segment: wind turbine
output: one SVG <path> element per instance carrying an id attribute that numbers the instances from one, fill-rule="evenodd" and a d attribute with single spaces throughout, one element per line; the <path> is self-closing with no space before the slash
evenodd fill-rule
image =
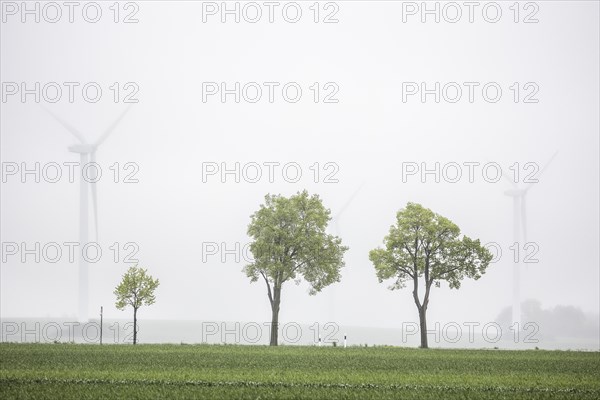
<path id="1" fill-rule="evenodd" d="M 503 172 L 504 178 L 510 182 L 513 188 L 504 192 L 505 195 L 513 198 L 513 243 L 517 244 L 519 251 L 523 245 L 520 241 L 522 232 L 523 240 L 523 244 L 527 244 L 527 216 L 526 195 L 536 182 L 529 183 L 527 186 L 521 188 L 515 184 L 515 182 Z M 521 282 L 521 272 L 520 270 L 521 258 L 520 253 L 513 265 L 512 321 L 512 325 L 518 323 L 517 328 L 522 330 L 521 321 L 521 296 L 520 292 Z M 538 178 L 542 175 L 558 153 L 557 150 L 539 173 Z"/>
<path id="2" fill-rule="evenodd" d="M 80 180 L 79 247 L 80 245 L 79 258 L 78 315 L 79 321 L 86 322 L 89 320 L 88 315 L 89 291 L 89 264 L 83 256 L 82 247 L 89 242 L 89 199 L 88 195 L 90 190 L 87 186 L 91 186 L 92 203 L 94 219 L 95 239 L 98 240 L 98 228 L 97 195 L 96 183 L 98 176 L 98 172 L 97 167 L 89 169 L 93 171 L 93 176 L 87 177 L 81 175 Z M 98 148 L 114 130 L 131 107 L 129 107 L 108 127 L 95 143 L 88 143 L 83 135 L 71 125 L 49 110 L 43 107 L 52 117 L 76 138 L 80 142 L 68 147 L 69 151 L 80 154 L 80 168 L 82 172 L 85 165 L 89 163 L 96 163 L 96 152 Z"/>
<path id="3" fill-rule="evenodd" d="M 340 218 L 345 211 L 353 201 L 358 194 L 362 189 L 366 182 L 362 182 L 356 190 L 352 194 L 344 204 L 340 210 L 333 216 L 331 220 L 334 234 L 339 237 L 341 235 Z M 331 286 L 329 306 L 329 316 L 330 322 L 335 322 L 335 286 Z"/>

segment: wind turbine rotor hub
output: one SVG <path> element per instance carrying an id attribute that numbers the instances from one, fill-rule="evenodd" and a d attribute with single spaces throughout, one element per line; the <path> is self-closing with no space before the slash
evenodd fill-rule
<path id="1" fill-rule="evenodd" d="M 76 144 L 68 147 L 69 151 L 76 153 L 83 154 L 90 154 L 92 153 L 96 150 L 96 146 L 92 144 Z"/>
<path id="2" fill-rule="evenodd" d="M 504 193 L 505 195 L 513 197 L 519 197 L 524 195 L 526 191 L 527 190 L 519 189 L 509 189 L 511 190 L 506 190 Z"/>

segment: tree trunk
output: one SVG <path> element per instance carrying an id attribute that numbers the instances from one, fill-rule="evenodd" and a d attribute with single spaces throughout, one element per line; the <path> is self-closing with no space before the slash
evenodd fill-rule
<path id="1" fill-rule="evenodd" d="M 134 323 L 133 327 L 134 331 L 133 332 L 133 344 L 134 346 L 137 342 L 137 308 L 134 308 Z"/>
<path id="2" fill-rule="evenodd" d="M 426 306 L 425 308 L 424 306 L 419 308 L 420 328 L 421 339 L 421 343 L 420 347 L 425 349 L 428 348 L 427 328 L 426 317 Z"/>
<path id="3" fill-rule="evenodd" d="M 426 311 L 428 302 L 429 286 L 427 287 L 425 297 L 423 303 L 420 302 L 418 294 L 418 287 L 417 268 L 415 265 L 415 270 L 413 278 L 414 285 L 413 290 L 413 298 L 419 314 L 420 325 L 421 343 L 420 348 L 428 348 L 427 337 Z"/>
<path id="4" fill-rule="evenodd" d="M 280 303 L 281 287 L 274 287 L 273 299 L 272 304 L 272 318 L 270 340 L 270 346 L 278 346 L 278 318 Z"/>

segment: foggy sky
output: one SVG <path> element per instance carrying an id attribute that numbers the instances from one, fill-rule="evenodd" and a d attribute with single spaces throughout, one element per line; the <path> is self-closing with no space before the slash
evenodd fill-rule
<path id="1" fill-rule="evenodd" d="M 110 84 L 132 82 L 139 84 L 138 101 L 96 154 L 105 176 L 98 184 L 100 241 L 106 254 L 90 270 L 90 314 L 95 315 L 102 304 L 108 318 L 128 318 L 130 314 L 116 310 L 112 292 L 128 265 L 114 262 L 108 246 L 115 243 L 137 242 L 139 263 L 161 281 L 155 305 L 141 309 L 140 318 L 157 319 L 268 321 L 271 317 L 264 282 L 251 283 L 231 255 L 225 264 L 215 255 L 202 263 L 202 242 L 247 244 L 246 226 L 267 193 L 289 195 L 304 189 L 320 195 L 335 216 L 358 188 L 365 183 L 339 218 L 339 234 L 348 250 L 341 282 L 309 297 L 307 284 L 284 283 L 280 320 L 307 323 L 332 320 L 350 326 L 399 327 L 402 321 L 418 321 L 410 289 L 391 291 L 377 280 L 367 252 L 381 244 L 399 209 L 415 201 L 454 221 L 467 236 L 501 244 L 504 256 L 478 281 L 465 280 L 461 289 L 433 288 L 428 316 L 430 321 L 492 321 L 511 301 L 512 263 L 512 199 L 502 193 L 512 187 L 506 180 L 486 182 L 477 168 L 474 182 L 420 182 L 418 175 L 402 182 L 402 163 L 497 162 L 506 172 L 511 164 L 531 162 L 543 166 L 558 149 L 559 153 L 528 194 L 528 240 L 539 244 L 538 263 L 523 266 L 522 299 L 537 299 L 547 310 L 558 305 L 573 306 L 593 315 L 599 313 L 599 139 L 599 35 L 597 2 L 539 2 L 538 24 L 514 24 L 505 3 L 501 22 L 487 23 L 476 13 L 476 23 L 420 23 L 418 16 L 402 24 L 402 2 L 351 2 L 339 2 L 338 24 L 314 24 L 309 13 L 298 23 L 220 23 L 217 16 L 202 24 L 201 2 L 139 2 L 138 24 L 114 24 L 107 8 L 101 22 L 22 23 L 12 16 L 1 27 L 1 82 L 98 82 L 105 91 L 99 103 L 74 102 L 42 103 L 94 141 L 128 105 L 111 101 Z M 79 182 L 22 182 L 12 175 L 1 187 L 1 242 L 64 242 L 78 240 Z M 0 317 L 74 317 L 77 309 L 77 263 L 22 262 L 13 255 L 0 269 Z M 35 102 L 12 97 L 1 104 L 1 162 L 36 163 L 80 161 L 77 155 L 66 150 L 76 140 Z M 220 102 L 217 97 L 202 103 L 202 82 L 297 82 L 304 89 L 301 101 L 291 104 L 278 97 L 273 103 Z M 498 82 L 504 91 L 499 103 L 486 103 L 479 94 L 474 103 L 420 102 L 417 96 L 402 103 L 402 82 Z M 302 166 L 303 177 L 297 184 L 284 181 L 280 168 L 274 182 L 220 182 L 219 176 L 202 181 L 202 162 L 235 163 L 296 162 Z M 513 103 L 509 85 L 534 81 L 540 87 L 537 104 Z M 334 81 L 339 87 L 338 104 L 313 103 L 309 85 Z M 139 164 L 138 183 L 114 183 L 109 168 L 114 162 Z M 310 165 L 337 163 L 339 183 L 314 183 Z"/>

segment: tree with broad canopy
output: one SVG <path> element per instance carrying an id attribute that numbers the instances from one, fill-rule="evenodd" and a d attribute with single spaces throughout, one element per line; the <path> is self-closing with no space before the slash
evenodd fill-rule
<path id="1" fill-rule="evenodd" d="M 452 290 L 460 288 L 462 280 L 467 277 L 477 280 L 484 274 L 493 256 L 478 240 L 473 240 L 461 234 L 459 227 L 448 219 L 418 204 L 408 203 L 406 207 L 397 213 L 396 224 L 391 226 L 388 234 L 384 239 L 384 247 L 371 250 L 368 257 L 374 265 L 379 282 L 394 278 L 394 282 L 389 288 L 393 290 L 403 288 L 408 284 L 412 284 L 414 301 L 419 312 L 421 348 L 428 348 L 426 314 L 430 298 L 430 292 L 433 285 L 439 287 L 442 281 L 447 282 Z M 425 288 L 422 299 L 419 295 L 420 284 Z"/>
<path id="2" fill-rule="evenodd" d="M 248 234 L 253 240 L 249 247 L 255 261 L 245 267 L 244 271 L 252 282 L 263 279 L 267 287 L 267 293 L 271 307 L 272 317 L 270 337 L 270 346 L 278 346 L 278 323 L 282 285 L 292 279 L 298 284 L 303 279 L 310 284 L 309 294 L 314 295 L 325 287 L 340 280 L 340 269 L 344 267 L 343 254 L 349 249 L 341 244 L 341 238 L 325 233 L 326 227 L 331 218 L 330 211 L 324 207 L 318 195 L 309 196 L 306 190 L 288 198 L 280 195 L 265 195 L 265 202 L 251 217 L 251 221 L 248 227 Z"/>

